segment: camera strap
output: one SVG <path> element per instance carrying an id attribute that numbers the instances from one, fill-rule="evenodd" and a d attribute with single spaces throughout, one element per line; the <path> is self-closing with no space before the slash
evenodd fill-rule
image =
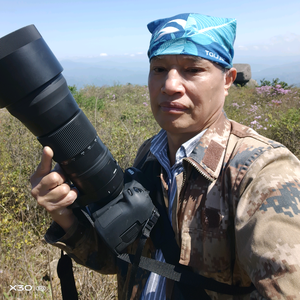
<path id="1" fill-rule="evenodd" d="M 143 249 L 147 240 L 150 236 L 150 234 L 157 221 L 159 217 L 159 213 L 155 210 L 154 209 L 151 216 L 144 226 L 142 230 L 142 233 L 138 243 L 137 249 L 135 255 L 131 256 L 132 261 L 128 261 L 129 255 L 127 258 L 127 255 L 123 256 L 124 254 L 119 255 L 118 258 L 132 264 L 130 275 L 129 283 L 128 285 L 127 298 L 130 299 L 130 298 L 135 281 L 136 274 L 140 265 L 142 254 Z"/>
<path id="2" fill-rule="evenodd" d="M 147 153 L 138 164 L 137 168 L 141 167 L 142 172 L 148 180 L 145 186 L 150 192 L 151 198 L 160 215 L 158 221 L 151 234 L 151 238 L 156 248 L 161 250 L 165 258 L 166 262 L 161 262 L 145 257 L 141 257 L 141 248 L 137 251 L 136 255 L 122 254 L 117 257 L 127 263 L 136 264 L 139 260 L 138 267 L 160 275 L 170 279 L 174 281 L 184 299 L 194 300 L 201 299 L 211 299 L 204 290 L 208 290 L 224 294 L 233 295 L 241 295 L 250 293 L 256 289 L 252 282 L 249 287 L 244 287 L 234 286 L 219 282 L 213 279 L 205 277 L 192 271 L 188 266 L 179 265 L 180 249 L 175 239 L 175 234 L 169 221 L 162 193 L 160 176 L 161 168 L 159 164 L 156 160 L 152 160 L 145 162 Z M 130 287 L 128 290 L 128 298 L 129 300 L 134 283 L 134 278 L 135 274 L 131 274 Z M 153 177 L 153 181 L 148 179 Z"/>
<path id="3" fill-rule="evenodd" d="M 75 282 L 73 271 L 72 262 L 71 258 L 66 254 L 63 253 L 63 250 L 61 250 L 61 257 L 59 260 L 57 267 L 57 273 L 60 280 L 62 295 L 62 299 L 65 300 L 78 300 L 78 295 L 76 287 Z"/>

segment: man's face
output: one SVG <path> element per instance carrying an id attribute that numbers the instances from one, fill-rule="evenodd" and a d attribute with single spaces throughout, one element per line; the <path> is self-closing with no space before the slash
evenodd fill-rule
<path id="1" fill-rule="evenodd" d="M 225 75 L 219 66 L 207 60 L 192 56 L 184 55 L 162 55 L 152 59 L 150 63 L 149 81 L 148 82 L 152 112 L 158 124 L 170 134 L 180 135 L 184 134 L 188 139 L 208 127 L 216 121 L 222 110 L 229 86 Z"/>

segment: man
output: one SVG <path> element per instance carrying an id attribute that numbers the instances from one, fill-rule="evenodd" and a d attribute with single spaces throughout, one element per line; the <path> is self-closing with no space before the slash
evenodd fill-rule
<path id="1" fill-rule="evenodd" d="M 143 144 L 135 161 L 136 166 L 147 155 L 141 170 L 151 158 L 157 159 L 161 166 L 162 191 L 180 252 L 179 264 L 189 267 L 194 272 L 228 285 L 246 287 L 253 283 L 256 290 L 245 295 L 232 296 L 210 291 L 206 291 L 212 299 L 300 299 L 300 185 L 300 162 L 282 145 L 261 136 L 249 128 L 227 119 L 223 111 L 223 105 L 229 89 L 236 76 L 236 70 L 232 68 L 233 48 L 236 24 L 234 19 L 215 18 L 196 14 L 182 14 L 171 18 L 154 21 L 148 25 L 152 37 L 148 54 L 150 59 L 149 88 L 152 112 L 162 130 L 154 137 Z M 64 176 L 58 172 L 51 172 L 52 149 L 45 147 L 40 165 L 31 179 L 33 197 L 50 212 L 54 222 L 45 237 L 48 242 L 64 250 L 79 263 L 103 273 L 118 273 L 118 287 L 119 299 L 125 299 L 128 285 L 128 266 L 116 260 L 102 243 L 93 229 L 77 219 L 67 207 L 76 199 L 77 192 L 66 184 Z M 182 292 L 170 281 L 153 273 L 149 274 L 140 269 L 130 299 L 182 299 Z M 148 240 L 142 255 L 164 261 L 162 252 Z M 129 253 L 135 253 L 136 243 L 127 248 Z"/>

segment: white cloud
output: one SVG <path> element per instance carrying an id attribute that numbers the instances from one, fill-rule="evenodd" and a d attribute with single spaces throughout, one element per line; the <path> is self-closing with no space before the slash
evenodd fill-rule
<path id="1" fill-rule="evenodd" d="M 242 51 L 246 51 L 249 49 L 247 47 L 240 45 L 236 47 L 238 48 L 238 49 Z"/>
<path id="2" fill-rule="evenodd" d="M 263 40 L 258 43 L 253 44 L 235 45 L 236 53 L 249 52 L 249 54 L 253 54 L 252 50 L 263 55 L 272 55 L 276 56 L 277 55 L 281 56 L 288 55 L 300 55 L 300 35 L 293 33 L 286 33 L 288 34 L 274 36 L 268 39 Z"/>
<path id="3" fill-rule="evenodd" d="M 108 54 L 106 53 L 100 53 L 100 56 L 108 56 Z"/>
<path id="4" fill-rule="evenodd" d="M 285 35 L 280 35 L 272 37 L 269 42 L 272 45 L 276 45 L 286 43 L 300 43 L 300 35 L 293 33 L 288 33 Z"/>

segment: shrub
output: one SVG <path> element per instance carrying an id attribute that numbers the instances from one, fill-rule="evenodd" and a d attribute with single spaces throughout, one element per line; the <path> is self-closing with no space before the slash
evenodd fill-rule
<path id="1" fill-rule="evenodd" d="M 231 88 L 224 107 L 228 117 L 252 128 L 261 134 L 279 142 L 286 146 L 296 155 L 300 158 L 299 137 L 299 128 L 300 90 L 299 88 L 294 88 L 284 89 L 278 85 L 274 86 L 264 86 L 256 88 Z"/>
<path id="2" fill-rule="evenodd" d="M 260 87 L 265 86 L 271 86 L 275 87 L 280 84 L 281 88 L 286 89 L 284 88 L 289 88 L 289 86 L 286 82 L 282 81 L 279 81 L 279 78 L 273 79 L 272 82 L 269 81 L 264 78 L 265 79 L 260 80 Z"/>

